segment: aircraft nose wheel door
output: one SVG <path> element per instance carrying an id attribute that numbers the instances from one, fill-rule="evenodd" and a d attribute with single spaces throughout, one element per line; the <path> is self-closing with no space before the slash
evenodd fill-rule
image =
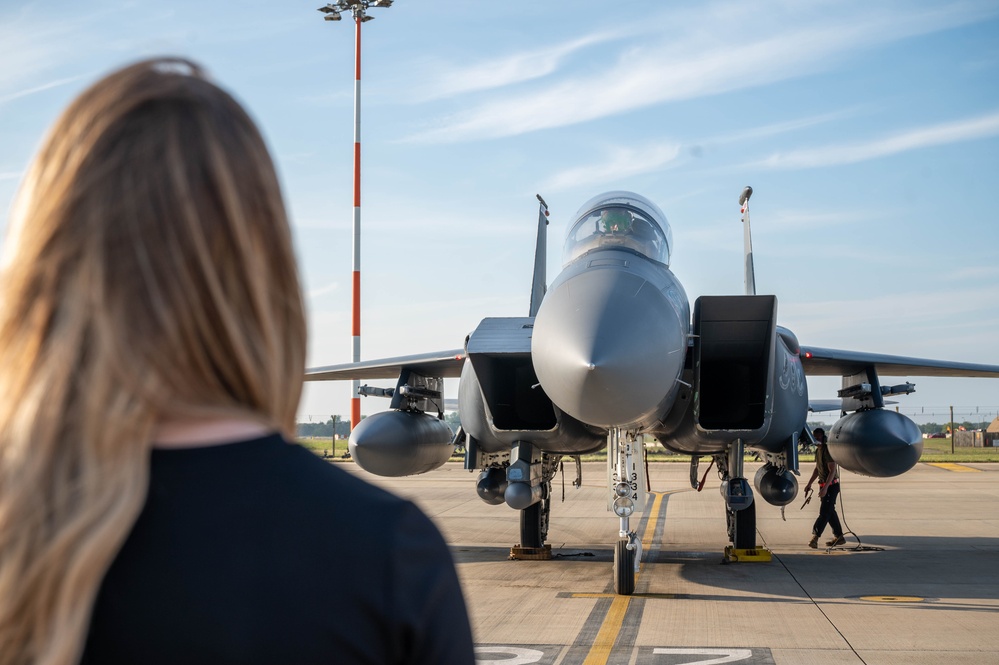
<path id="1" fill-rule="evenodd" d="M 636 533 L 630 527 L 630 517 L 635 511 L 643 509 L 646 498 L 644 470 L 644 443 L 641 437 L 629 432 L 621 440 L 621 432 L 615 427 L 608 432 L 608 478 L 610 490 L 609 507 L 619 519 L 619 530 L 614 552 L 614 589 L 617 594 L 630 595 L 634 593 L 636 573 L 641 561 L 641 542 Z"/>

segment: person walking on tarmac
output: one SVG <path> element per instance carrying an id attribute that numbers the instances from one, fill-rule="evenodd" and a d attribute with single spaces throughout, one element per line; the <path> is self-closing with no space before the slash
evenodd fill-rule
<path id="1" fill-rule="evenodd" d="M 845 540 L 839 518 L 836 509 L 836 501 L 840 491 L 839 467 L 833 460 L 827 449 L 825 433 L 822 428 L 816 428 L 813 432 L 816 443 L 815 461 L 816 465 L 812 475 L 805 488 L 806 494 L 811 491 L 812 484 L 818 477 L 820 504 L 819 515 L 813 526 L 812 533 L 808 546 L 814 549 L 818 547 L 818 541 L 827 524 L 831 526 L 834 537 L 825 543 L 829 548 L 844 544 Z"/>

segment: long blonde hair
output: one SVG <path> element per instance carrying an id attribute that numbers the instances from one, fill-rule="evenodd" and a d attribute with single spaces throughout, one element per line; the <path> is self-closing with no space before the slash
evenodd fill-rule
<path id="1" fill-rule="evenodd" d="M 80 658 L 99 584 L 142 508 L 147 489 L 150 442 L 154 424 L 162 419 L 248 417 L 291 435 L 300 396 L 305 352 L 304 312 L 288 224 L 274 167 L 258 129 L 236 101 L 209 81 L 196 63 L 172 58 L 139 62 L 108 75 L 80 95 L 58 119 L 26 175 L 14 207 L 0 271 L 0 665 L 70 665 Z"/>

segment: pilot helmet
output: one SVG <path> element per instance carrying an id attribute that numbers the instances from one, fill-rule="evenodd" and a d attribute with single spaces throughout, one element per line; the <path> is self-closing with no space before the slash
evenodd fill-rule
<path id="1" fill-rule="evenodd" d="M 627 233 L 631 228 L 633 219 L 631 212 L 623 208 L 616 207 L 603 209 L 600 214 L 600 218 L 601 230 L 605 233 Z"/>

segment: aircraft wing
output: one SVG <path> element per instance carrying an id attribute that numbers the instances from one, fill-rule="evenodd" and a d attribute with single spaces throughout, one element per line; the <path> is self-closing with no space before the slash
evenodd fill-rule
<path id="1" fill-rule="evenodd" d="M 446 351 L 349 363 L 306 369 L 305 381 L 316 381 L 363 379 L 397 379 L 403 369 L 410 369 L 423 376 L 447 378 L 456 378 L 460 376 L 465 356 L 464 349 Z"/>
<path id="2" fill-rule="evenodd" d="M 818 412 L 841 411 L 842 409 L 843 400 L 838 398 L 836 399 L 818 399 L 814 400 L 810 399 L 808 403 L 808 410 L 811 412 Z"/>
<path id="3" fill-rule="evenodd" d="M 878 375 L 889 376 L 966 377 L 980 377 L 999 378 L 999 365 L 992 365 L 936 360 L 803 346 L 800 353 L 802 367 L 807 375 L 820 376 L 848 376 L 856 374 L 873 365 Z"/>

